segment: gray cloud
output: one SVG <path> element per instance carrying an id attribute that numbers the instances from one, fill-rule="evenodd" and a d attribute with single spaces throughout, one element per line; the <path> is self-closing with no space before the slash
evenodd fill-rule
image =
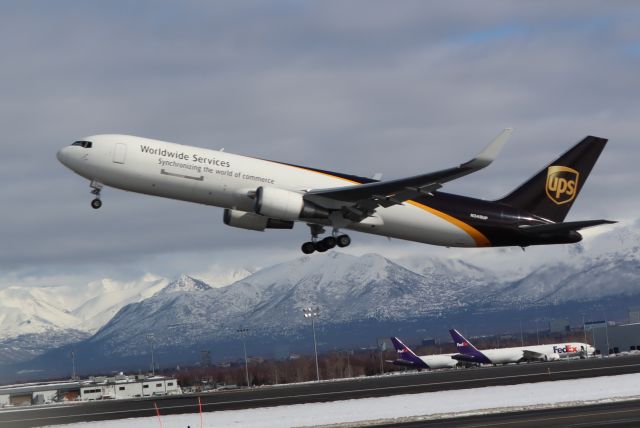
<path id="1" fill-rule="evenodd" d="M 56 150 L 81 136 L 105 132 L 129 133 L 234 152 L 365 175 L 381 172 L 388 178 L 442 168 L 468 159 L 505 126 L 516 126 L 516 133 L 495 165 L 471 178 L 451 183 L 446 190 L 490 199 L 500 197 L 586 134 L 605 136 L 611 140 L 570 215 L 573 219 L 592 218 L 636 219 L 639 213 L 637 129 L 640 59 L 639 7 L 634 3 L 617 3 L 615 8 L 599 2 L 525 3 L 485 2 L 276 2 L 96 3 L 74 2 L 23 2 L 4 6 L 0 18 L 0 121 L 3 130 L 0 202 L 0 271 L 6 272 L 5 284 L 35 273 L 75 272 L 79 275 L 125 274 L 186 268 L 212 259 L 264 261 L 293 256 L 307 233 L 303 226 L 292 232 L 251 233 L 222 226 L 220 210 L 111 190 L 105 192 L 105 207 L 97 213 L 89 208 L 88 184 L 55 161 Z M 356 236 L 360 251 L 385 245 L 381 237 Z"/>

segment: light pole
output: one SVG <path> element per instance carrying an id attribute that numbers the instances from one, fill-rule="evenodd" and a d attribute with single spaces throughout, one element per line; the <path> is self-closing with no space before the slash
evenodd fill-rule
<path id="1" fill-rule="evenodd" d="M 147 337 L 148 340 L 151 348 L 151 365 L 152 375 L 155 375 L 155 369 L 154 350 L 154 338 L 155 338 L 153 334 L 148 334 Z"/>
<path id="2" fill-rule="evenodd" d="M 378 337 L 377 339 L 377 343 L 378 349 L 380 353 L 380 374 L 384 374 L 383 354 L 386 349 L 385 337 Z"/>
<path id="3" fill-rule="evenodd" d="M 248 328 L 240 328 L 242 329 L 237 329 L 237 332 L 241 335 L 243 344 L 244 355 L 245 367 L 245 372 L 247 387 L 250 387 L 249 383 L 248 364 L 246 348 L 246 336 L 249 330 Z"/>
<path id="4" fill-rule="evenodd" d="M 609 341 L 608 330 L 608 321 L 605 316 L 605 331 L 606 339 L 607 353 L 607 357 L 611 356 L 610 355 L 610 350 L 611 350 Z"/>
<path id="5" fill-rule="evenodd" d="M 319 373 L 318 357 L 317 350 L 317 346 L 315 328 L 315 318 L 319 316 L 320 311 L 318 307 L 313 308 L 309 307 L 307 308 L 303 308 L 303 314 L 305 318 L 310 318 L 312 323 L 313 336 L 314 344 L 315 360 L 317 380 L 318 381 L 320 380 Z"/>
<path id="6" fill-rule="evenodd" d="M 522 320 L 520 320 L 520 334 L 521 342 L 521 346 L 524 347 L 524 343 L 523 332 Z"/>
<path id="7" fill-rule="evenodd" d="M 76 367 L 75 362 L 76 358 L 76 354 L 75 350 L 73 350 L 70 352 L 70 356 L 72 360 L 72 380 L 76 380 Z"/>
<path id="8" fill-rule="evenodd" d="M 338 349 L 337 351 L 339 355 L 343 355 L 346 356 L 347 368 L 347 378 L 351 378 L 351 373 L 350 358 L 351 350 Z M 344 372 L 343 375 L 344 377 Z"/>

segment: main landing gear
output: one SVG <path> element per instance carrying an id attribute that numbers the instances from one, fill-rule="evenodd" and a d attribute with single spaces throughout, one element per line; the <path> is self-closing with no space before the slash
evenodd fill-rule
<path id="1" fill-rule="evenodd" d="M 91 202 L 91 207 L 95 209 L 99 209 L 102 205 L 102 202 L 100 198 L 100 194 L 103 186 L 102 184 L 94 180 L 92 180 L 90 184 L 91 189 L 91 194 L 95 195 L 95 197 Z"/>
<path id="2" fill-rule="evenodd" d="M 325 252 L 337 246 L 340 247 L 347 247 L 351 242 L 351 238 L 345 234 L 339 234 L 338 229 L 334 229 L 332 235 L 319 240 L 317 235 L 324 233 L 325 229 L 321 225 L 309 224 L 311 230 L 312 240 L 301 245 L 301 249 L 304 254 L 310 254 L 316 251 L 321 252 Z"/>

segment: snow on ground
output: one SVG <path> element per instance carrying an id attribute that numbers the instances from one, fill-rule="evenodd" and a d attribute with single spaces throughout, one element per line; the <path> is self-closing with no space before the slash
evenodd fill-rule
<path id="1" fill-rule="evenodd" d="M 234 426 L 255 428 L 270 427 L 294 427 L 352 423 L 370 421 L 403 422 L 415 419 L 431 418 L 523 410 L 527 408 L 545 408 L 600 403 L 640 398 L 640 374 L 623 375 L 582 379 L 468 389 L 361 399 L 228 411 L 208 412 L 203 414 L 203 427 L 209 428 Z M 67 428 L 121 428 L 134 426 L 138 428 L 160 427 L 159 418 L 155 417 L 69 424 L 63 426 Z M 161 416 L 163 427 L 200 428 L 200 416 L 196 414 Z"/>

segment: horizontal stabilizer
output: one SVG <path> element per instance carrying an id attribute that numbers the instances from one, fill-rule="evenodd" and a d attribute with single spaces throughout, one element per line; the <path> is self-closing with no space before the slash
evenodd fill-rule
<path id="1" fill-rule="evenodd" d="M 392 364 L 396 366 L 409 367 L 415 368 L 417 367 L 415 363 L 412 362 L 399 359 L 397 360 L 385 360 L 385 362 Z"/>
<path id="2" fill-rule="evenodd" d="M 521 226 L 521 230 L 527 233 L 538 234 L 560 233 L 580 230 L 586 228 L 606 224 L 611 224 L 616 223 L 615 221 L 605 220 L 588 220 L 584 221 L 578 221 L 559 223 L 529 226 Z"/>

